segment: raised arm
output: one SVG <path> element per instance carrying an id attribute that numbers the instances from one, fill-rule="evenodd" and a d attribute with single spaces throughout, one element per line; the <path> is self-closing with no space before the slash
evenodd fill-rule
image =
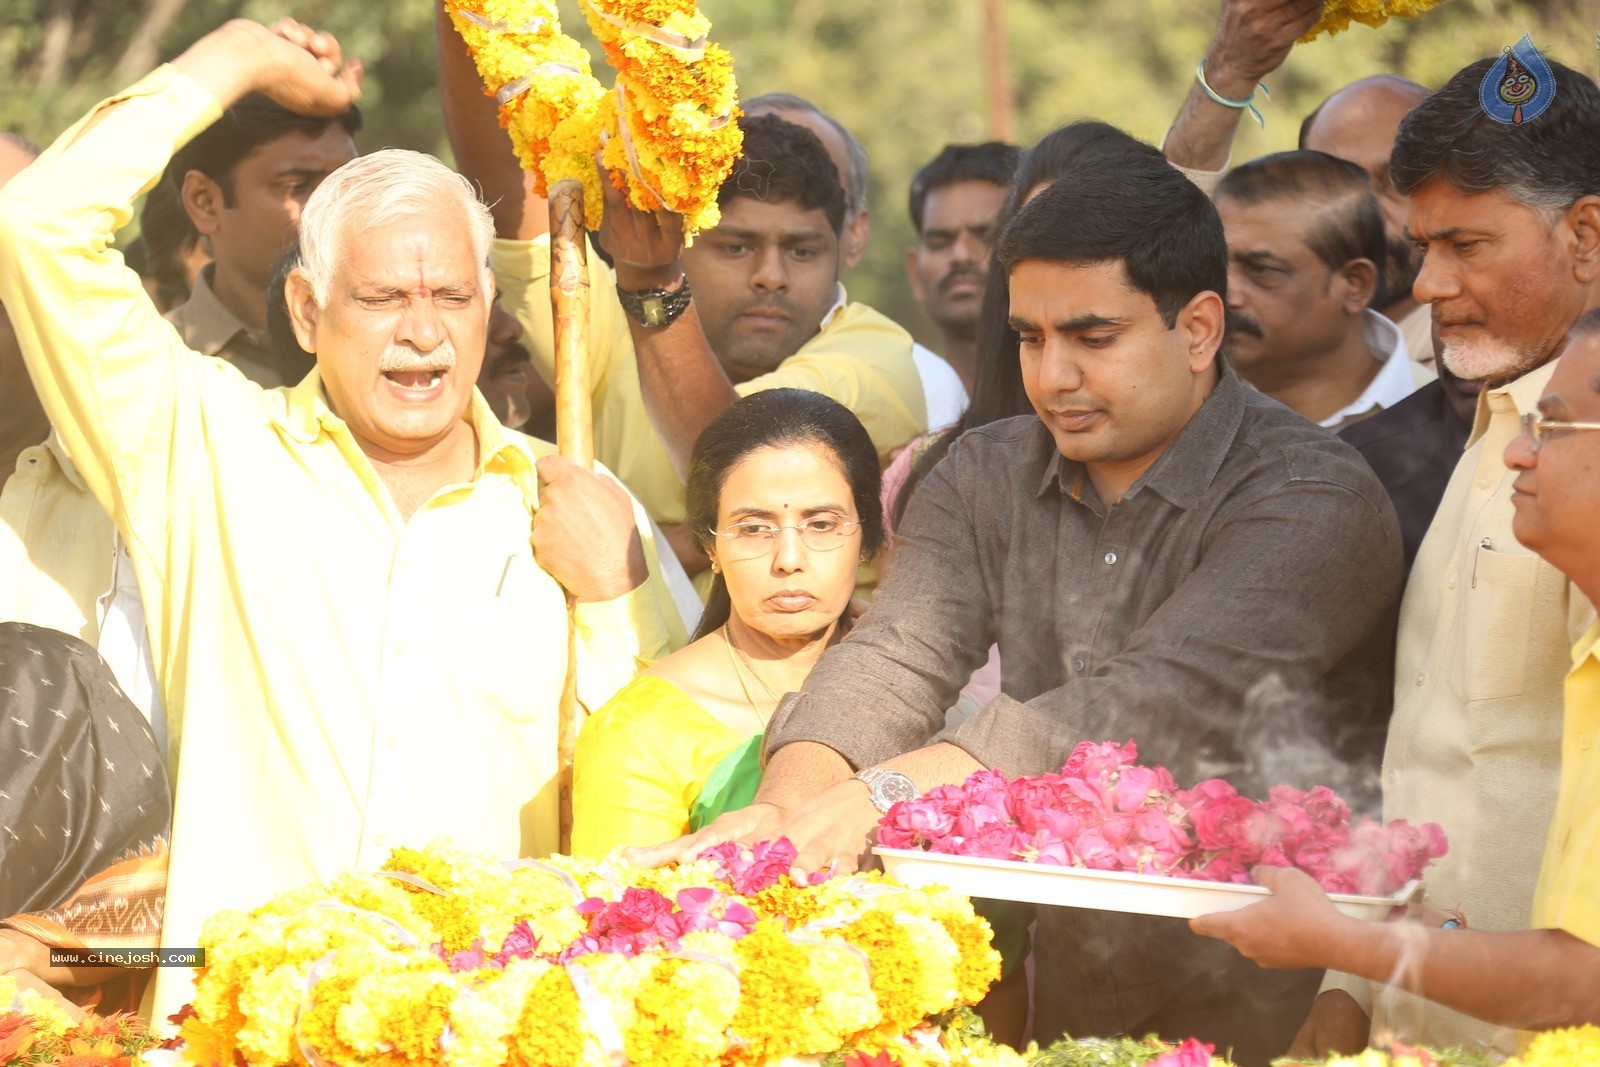
<path id="1" fill-rule="evenodd" d="M 646 327 L 631 315 L 627 316 L 644 401 L 651 423 L 664 444 L 678 476 L 687 481 L 690 453 L 709 420 L 738 399 L 738 395 L 711 347 L 692 298 L 685 310 L 669 325 Z M 683 243 L 680 218 L 667 212 L 648 214 L 631 207 L 622 194 L 607 182 L 605 212 L 599 233 L 600 244 L 614 256 L 617 288 L 627 290 L 661 289 L 675 291 L 685 284 L 682 262 Z M 612 299 L 608 293 L 594 293 L 593 301 Z"/>
<path id="2" fill-rule="evenodd" d="M 247 92 L 262 91 L 299 114 L 332 115 L 347 110 L 359 92 L 359 65 L 343 65 L 336 41 L 294 23 L 283 22 L 275 31 L 239 19 L 203 38 L 177 59 L 92 111 L 0 193 L 0 294 L 46 411 L 94 494 L 123 526 L 137 525 L 136 511 L 149 519 L 145 533 L 153 536 L 166 511 L 165 489 L 182 464 L 205 464 L 205 449 L 196 445 L 202 403 L 236 403 L 240 418 L 260 410 L 259 390 L 221 364 L 187 351 L 112 247 L 113 234 L 131 219 L 131 202 L 157 180 L 174 152 Z"/>
<path id="3" fill-rule="evenodd" d="M 459 172 L 478 184 L 494 218 L 498 237 L 528 241 L 548 233 L 548 210 L 546 201 L 534 192 L 532 175 L 521 167 L 507 134 L 499 125 L 496 102 L 489 97 L 463 40 L 453 26 L 444 1 L 440 0 L 436 12 L 440 94 L 446 132 Z"/>
<path id="4" fill-rule="evenodd" d="M 1223 0 L 1219 28 L 1202 62 L 1206 83 L 1220 96 L 1238 101 L 1251 97 L 1260 81 L 1281 66 L 1298 37 L 1308 31 L 1321 16 L 1324 0 Z M 1226 169 L 1231 147 L 1243 110 L 1218 104 L 1207 95 L 1197 77 L 1162 147 L 1172 164 L 1203 177 Z"/>

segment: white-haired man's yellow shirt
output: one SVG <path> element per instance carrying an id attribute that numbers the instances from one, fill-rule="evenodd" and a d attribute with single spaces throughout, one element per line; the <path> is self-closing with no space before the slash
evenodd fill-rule
<path id="1" fill-rule="evenodd" d="M 741 396 L 781 387 L 808 389 L 832 397 L 854 413 L 866 429 L 885 468 L 896 451 L 928 428 L 923 386 L 913 355 L 913 339 L 903 328 L 874 309 L 846 300 L 841 286 L 840 299 L 817 333 L 773 371 L 734 386 Z M 589 344 L 596 455 L 636 494 L 652 518 L 661 523 L 681 523 L 684 518 L 684 486 L 650 420 L 646 408 L 627 316 L 617 297 L 614 272 L 591 250 L 587 260 L 590 290 Z M 503 304 L 524 323 L 527 343 L 540 374 L 553 382 L 554 361 L 548 237 L 528 242 L 497 240 L 492 258 Z"/>
<path id="2" fill-rule="evenodd" d="M 109 245 L 136 197 L 155 182 L 174 151 L 220 115 L 218 101 L 198 83 L 165 66 L 76 125 L 0 193 L 0 291 L 48 413 L 89 486 L 128 540 L 148 613 L 157 673 L 171 720 L 175 809 L 164 945 L 194 946 L 204 919 L 221 908 L 254 906 L 281 890 L 384 860 L 391 847 L 449 835 L 474 848 L 509 856 L 546 852 L 557 846 L 556 727 L 559 694 L 568 665 L 568 618 L 563 590 L 531 556 L 528 521 L 539 500 L 534 461 L 551 447 L 502 428 L 476 394 L 467 415 L 479 439 L 479 465 L 472 482 L 445 488 L 405 521 L 345 423 L 331 411 L 316 372 L 292 389 L 261 390 L 226 363 L 187 350 Z M 578 696 L 592 709 L 682 638 L 649 543 L 652 580 L 624 598 L 577 608 Z M 187 971 L 162 969 L 147 1007 L 160 1019 L 188 998 Z"/>

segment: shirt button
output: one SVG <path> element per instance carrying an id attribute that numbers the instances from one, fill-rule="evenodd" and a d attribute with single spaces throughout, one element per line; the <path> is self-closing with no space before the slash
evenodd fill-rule
<path id="1" fill-rule="evenodd" d="M 396 750 L 399 745 L 399 739 L 397 735 L 392 734 L 385 737 L 383 744 L 386 749 L 390 751 Z"/>
<path id="2" fill-rule="evenodd" d="M 1591 746 L 1591 738 L 1586 735 L 1578 737 L 1578 746 L 1580 750 L 1587 751 Z"/>
<path id="3" fill-rule="evenodd" d="M 1074 670 L 1081 673 L 1086 669 L 1086 662 L 1082 657 L 1074 658 L 1073 665 Z"/>
<path id="4" fill-rule="evenodd" d="M 1104 562 L 1108 565 L 1114 565 L 1118 559 L 1116 552 L 1108 552 L 1104 557 Z"/>
<path id="5" fill-rule="evenodd" d="M 407 645 L 403 642 L 397 642 L 393 647 L 393 654 L 398 657 L 403 657 L 407 655 L 408 649 Z"/>
<path id="6" fill-rule="evenodd" d="M 1489 479 L 1486 477 L 1481 477 L 1476 484 L 1479 489 L 1486 489 L 1489 484 Z"/>
<path id="7" fill-rule="evenodd" d="M 1427 681 L 1427 673 L 1424 671 L 1417 674 L 1415 678 L 1415 684 L 1419 687 L 1425 686 Z"/>
<path id="8" fill-rule="evenodd" d="M 1457 579 L 1456 575 L 1452 574 L 1447 578 L 1447 587 L 1454 588 L 1457 583 Z"/>

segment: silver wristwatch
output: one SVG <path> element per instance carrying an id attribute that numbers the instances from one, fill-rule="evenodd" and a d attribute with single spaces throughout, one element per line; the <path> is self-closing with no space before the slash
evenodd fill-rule
<path id="1" fill-rule="evenodd" d="M 914 800 L 919 793 L 912 779 L 902 772 L 878 767 L 869 767 L 858 772 L 853 777 L 867 785 L 872 802 L 880 813 L 886 813 L 896 802 Z"/>

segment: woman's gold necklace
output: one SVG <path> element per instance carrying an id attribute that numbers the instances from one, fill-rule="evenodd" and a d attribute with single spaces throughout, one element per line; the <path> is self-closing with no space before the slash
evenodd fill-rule
<path id="1" fill-rule="evenodd" d="M 758 721 L 764 730 L 771 712 L 764 716 L 744 677 L 744 673 L 748 673 L 770 697 L 775 708 L 781 698 L 755 670 L 743 651 L 739 649 L 732 636 L 730 628 L 726 623 L 723 628 L 724 637 L 732 658 L 736 677 Z M 738 670 L 742 663 L 745 672 Z"/>

